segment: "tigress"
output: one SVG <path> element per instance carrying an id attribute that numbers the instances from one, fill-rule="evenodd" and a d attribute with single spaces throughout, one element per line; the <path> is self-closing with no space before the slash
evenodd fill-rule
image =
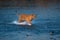
<path id="1" fill-rule="evenodd" d="M 18 21 L 19 23 L 23 21 L 27 21 L 25 22 L 32 24 L 31 22 L 36 16 L 33 14 L 21 14 L 19 15 L 18 16 Z"/>

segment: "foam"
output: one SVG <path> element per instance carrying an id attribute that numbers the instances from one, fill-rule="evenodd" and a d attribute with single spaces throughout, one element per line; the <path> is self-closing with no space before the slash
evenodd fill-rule
<path id="1" fill-rule="evenodd" d="M 21 25 L 31 25 L 31 24 L 26 22 L 26 21 L 19 23 L 16 21 L 11 22 L 14 24 Z"/>

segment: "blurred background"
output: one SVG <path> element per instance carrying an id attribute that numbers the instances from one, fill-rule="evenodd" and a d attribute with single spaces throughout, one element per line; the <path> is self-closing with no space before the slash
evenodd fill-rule
<path id="1" fill-rule="evenodd" d="M 60 40 L 60 0 L 0 0 L 0 40 Z M 17 25 L 12 23 L 13 22 L 18 20 L 18 16 L 15 14 L 23 14 L 21 13 L 30 14 L 32 13 L 36 15 L 36 17 L 32 22 L 32 26 L 31 27 L 26 25 L 26 26 Z"/>

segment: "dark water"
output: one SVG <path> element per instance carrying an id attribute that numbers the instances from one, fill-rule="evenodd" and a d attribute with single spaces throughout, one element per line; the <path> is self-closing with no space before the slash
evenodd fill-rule
<path id="1" fill-rule="evenodd" d="M 59 9 L 60 10 L 58 6 L 56 7 L 56 6 L 53 6 L 48 8 L 43 8 L 43 7 L 37 8 L 38 9 L 0 8 L 0 40 L 60 40 L 60 14 L 59 13 L 60 13 Z M 14 21 L 17 21 L 18 18 L 18 16 L 16 15 L 18 13 L 18 14 L 25 13 L 27 14 L 33 13 L 36 14 L 36 19 L 33 20 L 32 22 L 32 26 L 27 26 L 27 25 L 26 26 L 16 25 L 16 24 L 8 24 Z M 17 10 L 17 13 L 16 13 L 16 10 Z M 18 9 L 18 10 L 17 9 Z M 50 34 L 51 33 L 51 34 Z"/>

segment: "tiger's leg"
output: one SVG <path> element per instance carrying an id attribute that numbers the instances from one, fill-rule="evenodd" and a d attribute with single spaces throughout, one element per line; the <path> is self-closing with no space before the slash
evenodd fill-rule
<path id="1" fill-rule="evenodd" d="M 30 20 L 27 20 L 25 21 L 31 25 L 32 24 Z"/>
<path id="2" fill-rule="evenodd" d="M 21 18 L 18 18 L 18 22 L 20 23 L 22 21 Z"/>

